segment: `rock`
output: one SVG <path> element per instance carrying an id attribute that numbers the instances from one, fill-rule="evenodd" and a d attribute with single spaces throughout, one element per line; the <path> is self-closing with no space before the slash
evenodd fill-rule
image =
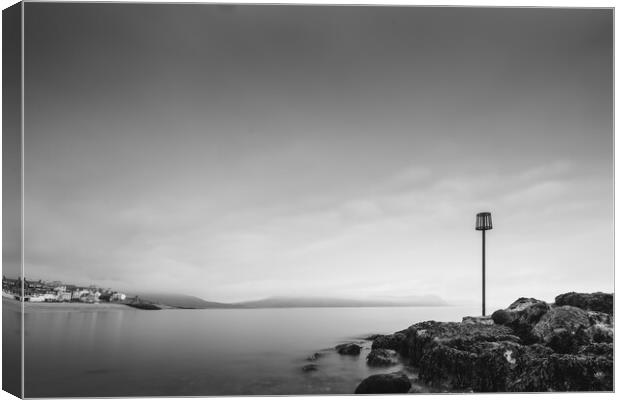
<path id="1" fill-rule="evenodd" d="M 527 372 L 530 368 L 530 364 L 535 360 L 546 359 L 554 352 L 549 348 L 538 344 L 530 345 L 521 345 L 509 343 L 499 343 L 498 347 L 489 349 L 479 354 L 475 366 L 476 372 L 473 379 L 472 386 L 475 391 L 485 392 L 512 391 L 512 387 L 516 378 Z"/>
<path id="2" fill-rule="evenodd" d="M 434 347 L 441 344 L 449 346 L 463 346 L 479 342 L 507 341 L 520 342 L 519 338 L 515 336 L 510 328 L 500 325 L 466 324 L 451 322 L 443 322 L 427 321 L 413 325 L 407 329 L 406 337 L 400 354 L 409 358 L 412 365 L 416 366 L 419 362 L 424 354 Z"/>
<path id="3" fill-rule="evenodd" d="M 557 296 L 555 299 L 555 304 L 559 306 L 564 306 L 566 305 L 580 308 L 584 310 L 592 311 L 596 311 L 608 314 L 613 315 L 613 294 L 600 292 L 592 293 L 582 293 L 570 292 Z"/>
<path id="4" fill-rule="evenodd" d="M 491 317 L 493 321 L 495 324 L 504 325 L 511 322 L 513 319 L 512 314 L 507 311 L 503 309 L 501 309 L 494 312 Z"/>
<path id="5" fill-rule="evenodd" d="M 587 385 L 568 385 L 559 382 L 563 373 L 570 373 L 570 366 L 575 360 L 568 358 L 559 358 L 554 361 L 555 375 L 549 376 L 544 369 L 544 365 L 553 356 L 559 356 L 551 348 L 539 344 L 529 345 L 523 345 L 513 342 L 479 342 L 460 347 L 446 346 L 442 345 L 434 348 L 423 357 L 420 363 L 420 378 L 427 383 L 436 386 L 440 384 L 446 384 L 451 387 L 451 391 L 470 390 L 477 392 L 532 391 L 546 391 L 552 388 L 559 390 L 564 387 L 587 387 Z M 610 372 L 606 361 L 594 362 L 595 357 L 590 357 L 593 368 L 598 368 L 606 373 Z M 597 349 L 602 352 L 609 349 Z M 594 373 L 589 374 L 593 377 Z"/>
<path id="6" fill-rule="evenodd" d="M 590 342 L 595 343 L 612 343 L 614 338 L 614 331 L 613 324 L 596 323 L 587 328 L 585 332 L 587 337 Z"/>
<path id="7" fill-rule="evenodd" d="M 608 314 L 600 312 L 592 311 L 587 311 L 588 318 L 590 322 L 591 325 L 598 324 L 609 324 L 613 325 L 614 321 L 613 315 Z"/>
<path id="8" fill-rule="evenodd" d="M 594 343 L 588 345 L 582 346 L 578 349 L 577 354 L 582 355 L 593 355 L 609 357 L 613 354 L 613 343 Z"/>
<path id="9" fill-rule="evenodd" d="M 539 341 L 548 346 L 558 353 L 575 353 L 579 346 L 591 343 L 595 332 L 587 330 L 591 327 L 589 317 L 587 312 L 580 308 L 569 306 L 552 307 L 549 312 L 544 315 L 532 330 L 532 334 L 539 339 Z"/>
<path id="10" fill-rule="evenodd" d="M 430 393 L 430 390 L 426 387 L 422 385 L 420 385 L 417 381 L 413 381 L 412 383 L 411 381 L 411 387 L 408 392 L 409 393 Z"/>
<path id="11" fill-rule="evenodd" d="M 317 352 L 312 355 L 308 357 L 307 358 L 308 361 L 315 361 L 322 356 L 321 355 L 321 354 Z"/>
<path id="12" fill-rule="evenodd" d="M 536 343 L 537 339 L 532 333 L 533 328 L 543 316 L 549 311 L 550 307 L 546 302 L 531 298 L 519 298 L 506 309 L 494 312 L 491 317 L 495 324 L 503 325 L 511 328 L 518 337 L 526 344 Z"/>
<path id="13" fill-rule="evenodd" d="M 519 375 L 515 377 L 506 389 L 510 391 L 531 392 L 564 391 L 613 391 L 613 355 L 609 354 L 610 357 L 586 355 L 558 354 L 551 354 L 546 357 L 531 359 Z"/>
<path id="14" fill-rule="evenodd" d="M 342 355 L 359 355 L 361 351 L 361 347 L 357 344 L 353 343 L 349 343 L 345 344 L 337 345 L 335 348 L 338 353 Z"/>
<path id="15" fill-rule="evenodd" d="M 387 349 L 372 349 L 367 358 L 367 364 L 370 366 L 387 366 L 397 364 L 399 361 L 397 352 L 393 350 Z"/>
<path id="16" fill-rule="evenodd" d="M 379 337 L 384 335 L 378 334 L 373 334 L 371 335 L 370 335 L 364 338 L 364 340 L 373 341 Z"/>
<path id="17" fill-rule="evenodd" d="M 159 310 L 163 309 L 159 306 L 151 303 L 123 303 L 126 305 L 135 308 L 143 310 Z"/>
<path id="18" fill-rule="evenodd" d="M 559 391 L 613 391 L 613 352 L 614 324 L 613 315 L 586 308 L 598 303 L 593 300 L 582 308 L 568 305 L 550 305 L 534 298 L 520 298 L 505 309 L 496 311 L 490 318 L 465 317 L 461 323 L 428 321 L 415 324 L 404 330 L 391 335 L 383 335 L 375 337 L 372 347 L 375 354 L 380 355 L 379 350 L 388 351 L 394 350 L 410 362 L 417 369 L 420 383 L 432 386 L 432 392 L 444 390 L 452 392 L 493 392 L 516 391 L 536 392 Z M 417 385 L 411 392 L 419 391 Z"/>
<path id="19" fill-rule="evenodd" d="M 305 372 L 312 372 L 317 370 L 318 368 L 319 367 L 315 364 L 307 364 L 302 367 L 302 371 Z"/>
<path id="20" fill-rule="evenodd" d="M 445 345 L 440 345 L 433 348 L 424 355 L 420 361 L 419 376 L 425 382 L 435 386 L 446 384 L 454 389 L 461 390 L 470 389 L 477 392 L 492 392 L 505 391 L 509 381 L 510 371 L 514 369 L 524 350 L 524 346 L 511 341 L 501 341 L 499 342 L 479 342 Z"/>
<path id="21" fill-rule="evenodd" d="M 375 394 L 398 393 L 407 393 L 411 387 L 411 383 L 408 377 L 403 373 L 393 373 L 391 374 L 380 374 L 372 375 L 362 381 L 355 390 L 355 394 Z"/>
<path id="22" fill-rule="evenodd" d="M 398 352 L 402 352 L 405 342 L 406 338 L 406 334 L 402 331 L 389 335 L 378 335 L 373 341 L 372 345 L 372 349 L 389 349 L 394 350 Z"/>
<path id="23" fill-rule="evenodd" d="M 494 322 L 491 318 L 490 316 L 465 316 L 467 317 L 463 317 L 462 322 L 464 324 L 479 324 L 490 325 L 494 324 Z"/>

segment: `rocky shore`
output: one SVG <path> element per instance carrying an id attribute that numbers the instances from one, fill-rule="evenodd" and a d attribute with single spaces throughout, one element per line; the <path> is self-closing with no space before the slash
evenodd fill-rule
<path id="1" fill-rule="evenodd" d="M 390 335 L 376 335 L 372 337 L 372 350 L 366 362 L 381 363 L 394 362 L 396 356 L 400 357 L 408 367 L 416 372 L 413 378 L 405 371 L 387 374 L 377 374 L 364 379 L 354 392 L 359 394 L 400 393 L 425 391 L 434 392 L 536 392 L 559 391 L 613 391 L 613 293 L 568 293 L 557 296 L 552 304 L 532 298 L 520 298 L 505 309 L 495 311 L 490 317 L 465 317 L 461 323 L 428 321 L 415 324 L 406 329 Z"/>

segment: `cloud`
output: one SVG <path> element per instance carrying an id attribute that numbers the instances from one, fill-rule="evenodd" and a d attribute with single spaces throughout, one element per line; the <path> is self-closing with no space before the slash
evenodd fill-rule
<path id="1" fill-rule="evenodd" d="M 106 203 L 76 202 L 51 209 L 35 202 L 29 202 L 29 214 L 37 223 L 27 225 L 27 268 L 49 279 L 58 278 L 147 290 L 186 291 L 216 300 L 256 298 L 279 294 L 346 293 L 352 296 L 406 295 L 413 293 L 438 294 L 448 299 L 475 296 L 470 286 L 478 284 L 479 238 L 473 228 L 474 214 L 487 204 L 494 214 L 496 229 L 489 234 L 489 283 L 508 287 L 517 280 L 530 282 L 571 271 L 573 281 L 583 274 L 578 247 L 566 247 L 566 243 L 585 243 L 605 255 L 610 245 L 597 239 L 608 234 L 606 222 L 610 209 L 586 213 L 606 190 L 604 183 L 579 174 L 569 163 L 559 162 L 548 166 L 540 165 L 509 175 L 492 172 L 483 175 L 464 170 L 456 174 L 428 180 L 428 172 L 417 174 L 426 178 L 408 180 L 409 189 L 380 182 L 353 196 L 337 201 L 323 201 L 322 194 L 256 207 L 250 202 L 233 209 L 204 206 L 201 201 L 184 201 L 183 207 L 164 200 L 106 210 Z M 399 182 L 414 169 L 396 170 L 385 182 Z M 597 256 L 601 264 L 598 268 L 603 279 L 609 261 Z M 590 231 L 585 239 L 577 226 Z M 481 200 L 480 193 L 488 193 L 488 199 Z"/>

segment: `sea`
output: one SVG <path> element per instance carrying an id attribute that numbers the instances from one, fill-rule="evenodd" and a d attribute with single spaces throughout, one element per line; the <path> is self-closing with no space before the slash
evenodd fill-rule
<path id="1" fill-rule="evenodd" d="M 378 368 L 368 367 L 365 358 L 370 350 L 371 342 L 362 339 L 372 334 L 387 334 L 404 329 L 414 323 L 427 320 L 460 321 L 464 315 L 476 315 L 477 309 L 464 307 L 290 308 L 242 309 L 174 309 L 149 311 L 126 308 L 82 308 L 78 310 L 64 310 L 60 306 L 58 311 L 46 309 L 43 313 L 33 309 L 25 314 L 24 388 L 26 397 L 193 396 L 338 394 L 352 394 L 359 382 L 371 374 L 403 370 L 403 365 Z M 346 342 L 358 342 L 364 347 L 360 356 L 343 356 L 334 351 L 334 346 Z M 304 372 L 301 367 L 313 363 L 317 371 Z M 321 355 L 315 362 L 306 359 L 316 353 Z"/>

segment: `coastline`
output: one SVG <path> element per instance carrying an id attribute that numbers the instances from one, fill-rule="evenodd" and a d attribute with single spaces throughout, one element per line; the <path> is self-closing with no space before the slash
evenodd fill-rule
<path id="1" fill-rule="evenodd" d="M 71 302 L 30 302 L 24 303 L 24 312 L 35 311 L 82 311 L 91 310 L 114 309 L 162 310 L 170 309 L 179 310 L 200 310 L 204 309 L 221 310 L 252 310 L 275 309 L 304 309 L 327 308 L 343 309 L 356 308 L 389 308 L 393 307 L 400 308 L 457 308 L 463 306 L 456 306 L 451 304 L 441 305 L 404 305 L 398 304 L 390 306 L 381 305 L 361 306 L 346 305 L 342 306 L 330 306 L 326 305 L 310 306 L 293 305 L 289 306 L 249 306 L 232 304 L 225 307 L 196 307 L 171 305 L 157 302 L 155 303 L 148 302 L 143 304 L 156 306 L 157 308 L 142 307 L 126 303 L 111 303 L 105 302 L 93 303 Z M 9 297 L 3 296 L 2 300 L 8 304 L 15 305 L 15 310 L 18 310 L 19 301 Z"/>
<path id="2" fill-rule="evenodd" d="M 589 293 L 568 292 L 556 296 L 554 303 L 547 303 L 538 299 L 521 297 L 506 308 L 497 310 L 489 316 L 464 316 L 461 322 L 439 322 L 431 320 L 417 323 L 403 330 L 387 335 L 372 335 L 366 340 L 372 340 L 371 351 L 367 358 L 367 363 L 394 364 L 399 357 L 418 374 L 413 379 L 403 370 L 393 373 L 372 374 L 358 384 L 354 394 L 418 393 L 429 392 L 469 393 L 492 392 L 613 392 L 614 338 L 614 294 L 601 292 Z M 359 355 L 359 345 L 349 342 L 350 347 L 355 346 Z"/>
<path id="3" fill-rule="evenodd" d="M 132 308 L 123 304 L 113 303 L 96 303 L 92 304 L 75 302 L 71 303 L 36 303 L 24 302 L 24 313 L 33 312 L 53 312 L 60 311 L 64 312 L 71 311 L 89 311 L 112 310 L 132 310 Z M 20 301 L 3 297 L 2 299 L 3 305 L 8 307 L 16 311 L 20 311 Z"/>

